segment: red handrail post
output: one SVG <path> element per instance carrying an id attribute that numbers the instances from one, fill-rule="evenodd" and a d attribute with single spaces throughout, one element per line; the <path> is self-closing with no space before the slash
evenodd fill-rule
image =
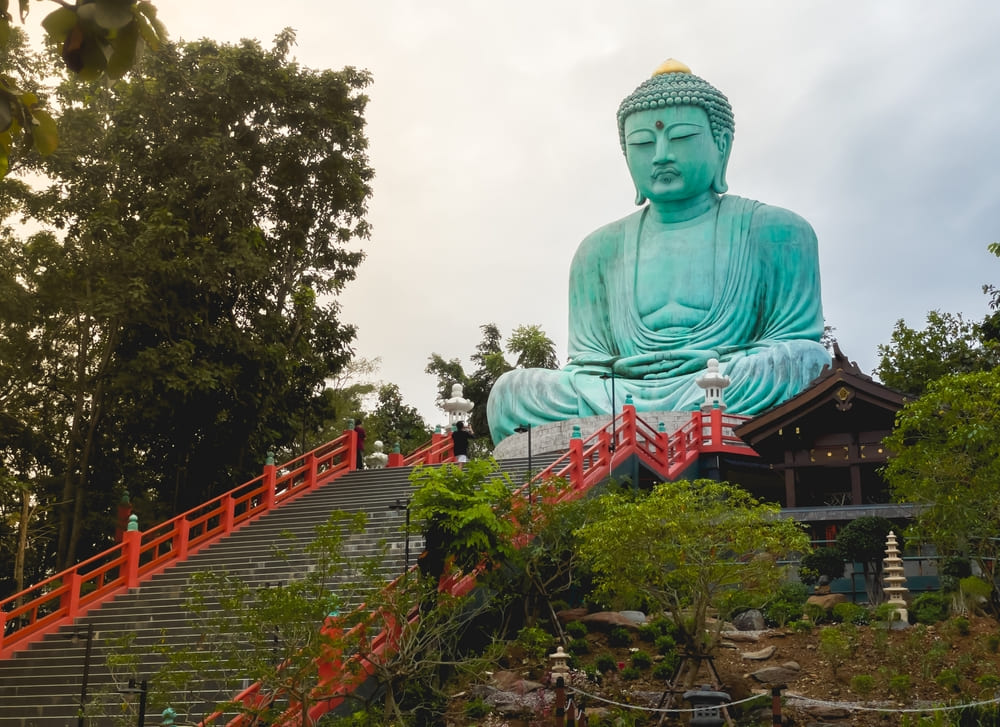
<path id="1" fill-rule="evenodd" d="M 404 466 L 404 457 L 401 453 L 400 448 L 400 444 L 397 440 L 393 447 L 393 451 L 389 455 L 387 463 L 387 468 L 399 467 Z"/>
<path id="2" fill-rule="evenodd" d="M 141 534 L 138 530 L 138 521 L 134 514 L 130 518 L 128 528 L 124 534 L 123 541 L 125 560 L 125 584 L 127 588 L 136 588 L 139 583 L 139 568 L 141 545 Z"/>
<path id="3" fill-rule="evenodd" d="M 570 471 L 570 484 L 574 489 L 578 489 L 584 485 L 583 457 L 583 439 L 579 427 L 574 425 L 573 433 L 569 443 Z"/>
<path id="4" fill-rule="evenodd" d="M 64 602 L 67 616 L 70 620 L 76 618 L 79 612 L 80 599 L 83 581 L 82 575 L 75 570 L 69 574 L 68 582 L 64 584 L 67 589 Z"/>
<path id="5" fill-rule="evenodd" d="M 317 482 L 317 459 L 314 452 L 310 452 L 306 457 L 305 463 L 306 467 L 305 484 L 305 488 L 307 491 L 315 489 Z"/>
<path id="6" fill-rule="evenodd" d="M 226 534 L 231 533 L 234 527 L 235 517 L 235 501 L 231 494 L 227 493 L 224 497 L 223 503 L 222 524 L 222 532 Z"/>
<path id="7" fill-rule="evenodd" d="M 670 435 L 666 431 L 665 422 L 659 421 L 655 442 L 657 451 L 656 455 L 658 460 L 663 462 L 668 468 L 671 464 L 670 447 L 669 445 Z"/>
<path id="8" fill-rule="evenodd" d="M 265 484 L 264 492 L 263 505 L 266 512 L 274 508 L 276 501 L 276 468 L 274 462 L 274 456 L 273 452 L 268 452 L 263 469 L 264 486 Z"/>
<path id="9" fill-rule="evenodd" d="M 622 409 L 622 443 L 627 446 L 636 444 L 637 436 L 636 411 L 631 394 L 628 394 Z"/>
<path id="10" fill-rule="evenodd" d="M 176 536 L 176 559 L 179 561 L 185 560 L 188 554 L 188 549 L 190 533 L 190 523 L 185 517 L 181 516 L 177 521 L 175 528 Z"/>
<path id="11" fill-rule="evenodd" d="M 344 433 L 348 435 L 347 438 L 348 452 L 347 459 L 349 471 L 353 471 L 358 469 L 360 464 L 358 460 L 358 436 L 354 426 L 353 420 L 350 420 L 349 427 Z"/>
<path id="12" fill-rule="evenodd" d="M 716 406 L 710 411 L 711 433 L 711 445 L 717 447 L 722 445 L 722 409 Z"/>

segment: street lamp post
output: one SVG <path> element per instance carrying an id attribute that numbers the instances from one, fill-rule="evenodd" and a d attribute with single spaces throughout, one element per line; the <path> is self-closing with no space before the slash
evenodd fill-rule
<path id="1" fill-rule="evenodd" d="M 615 393 L 615 374 L 612 368 L 609 374 L 603 374 L 599 377 L 604 380 L 611 379 L 611 398 L 612 434 L 611 441 L 609 445 L 609 452 L 613 453 L 616 448 L 616 427 L 617 411 Z"/>
<path id="2" fill-rule="evenodd" d="M 404 574 L 409 571 L 410 537 L 410 506 L 411 500 L 407 499 L 404 504 L 401 498 L 397 498 L 395 504 L 388 505 L 389 509 L 397 512 L 401 511 L 405 511 L 405 524 L 404 533 L 405 537 L 404 552 Z"/>
<path id="3" fill-rule="evenodd" d="M 528 505 L 530 510 L 532 503 L 532 436 L 531 434 L 532 428 L 530 424 L 522 424 L 513 430 L 518 433 L 527 433 L 527 483 Z"/>
<path id="4" fill-rule="evenodd" d="M 144 727 L 147 697 L 148 691 L 147 686 L 147 682 L 144 678 L 137 686 L 135 679 L 130 679 L 127 687 L 121 688 L 117 691 L 121 694 L 139 694 L 139 704 L 138 719 L 137 723 L 138 727 Z"/>
<path id="5" fill-rule="evenodd" d="M 90 665 L 94 632 L 94 626 L 90 622 L 85 633 L 81 633 L 76 631 L 68 635 L 74 645 L 78 643 L 80 639 L 85 639 L 86 641 L 81 689 L 79 704 L 77 727 L 85 727 L 86 721 L 85 711 L 86 707 Z"/>

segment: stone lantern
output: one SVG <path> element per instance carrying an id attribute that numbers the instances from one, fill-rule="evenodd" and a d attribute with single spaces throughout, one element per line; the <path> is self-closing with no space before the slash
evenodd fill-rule
<path id="1" fill-rule="evenodd" d="M 568 662 L 570 655 L 564 651 L 563 646 L 558 646 L 555 653 L 550 654 L 549 657 L 552 663 L 551 670 L 553 683 L 559 677 L 565 677 L 569 672 Z"/>
<path id="2" fill-rule="evenodd" d="M 385 468 L 389 458 L 388 454 L 384 453 L 384 445 L 382 441 L 376 440 L 373 444 L 373 452 L 365 457 L 365 464 L 368 469 L 380 469 Z"/>
<path id="3" fill-rule="evenodd" d="M 730 383 L 730 378 L 721 374 L 719 370 L 719 361 L 714 358 L 708 360 L 706 371 L 694 382 L 705 391 L 705 400 L 700 407 L 702 412 L 708 412 L 715 408 L 722 410 L 726 408 L 723 399 L 723 391 Z"/>
<path id="4" fill-rule="evenodd" d="M 442 402 L 442 408 L 449 414 L 449 426 L 452 427 L 459 421 L 463 421 L 467 419 L 469 414 L 474 407 L 474 403 L 463 396 L 463 386 L 459 382 L 452 385 L 451 397 Z"/>

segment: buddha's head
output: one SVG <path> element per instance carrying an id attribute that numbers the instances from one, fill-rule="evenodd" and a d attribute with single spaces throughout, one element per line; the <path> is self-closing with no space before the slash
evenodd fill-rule
<path id="1" fill-rule="evenodd" d="M 717 89 L 702 79 L 692 74 L 687 66 L 671 59 L 665 62 L 644 82 L 622 101 L 617 116 L 621 144 L 637 185 L 637 205 L 645 201 L 645 195 L 628 149 L 635 146 L 635 141 L 644 135 L 636 129 L 648 126 L 653 135 L 675 124 L 681 127 L 681 135 L 691 125 L 707 126 L 706 132 L 711 134 L 695 153 L 703 159 L 699 176 L 707 179 L 689 179 L 688 184 L 703 185 L 704 189 L 693 191 L 713 191 L 721 195 L 728 190 L 725 177 L 734 131 L 734 124 L 732 110 L 727 98 Z"/>

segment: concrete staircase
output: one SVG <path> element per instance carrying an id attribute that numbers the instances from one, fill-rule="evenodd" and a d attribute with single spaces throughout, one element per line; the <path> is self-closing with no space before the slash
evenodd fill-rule
<path id="1" fill-rule="evenodd" d="M 153 649 L 157 643 L 189 645 L 198 633 L 185 606 L 193 573 L 227 571 L 255 588 L 293 580 L 309 566 L 304 554 L 294 552 L 289 563 L 272 558 L 272 544 L 284 541 L 281 532 L 293 533 L 299 546 L 306 544 L 333 511 L 365 512 L 369 522 L 365 533 L 347 537 L 344 548 L 349 557 L 366 558 L 382 552 L 381 543 L 389 545 L 379 570 L 387 582 L 402 573 L 405 548 L 404 513 L 389 508 L 401 498 L 404 502 L 412 493 L 411 468 L 355 471 L 272 511 L 130 591 L 120 595 L 0 664 L 0 727 L 109 727 L 120 724 L 122 696 L 118 692 L 123 676 L 142 679 L 156 673 L 164 660 Z M 161 711 L 169 705 L 178 711 L 178 724 L 186 723 L 185 710 L 194 718 L 210 712 L 209 705 L 158 704 L 150 698 L 144 725 L 159 725 Z M 131 639 L 127 653 L 138 661 L 116 682 L 108 668 L 107 655 L 120 652 L 125 639 Z M 501 466 L 516 484 L 524 481 L 528 462 L 523 459 L 508 459 Z M 416 523 L 410 535 L 411 565 L 424 546 Z M 87 673 L 87 717 L 82 723 L 78 717 L 85 669 Z M 532 469 L 538 471 L 555 458 L 533 458 Z"/>

